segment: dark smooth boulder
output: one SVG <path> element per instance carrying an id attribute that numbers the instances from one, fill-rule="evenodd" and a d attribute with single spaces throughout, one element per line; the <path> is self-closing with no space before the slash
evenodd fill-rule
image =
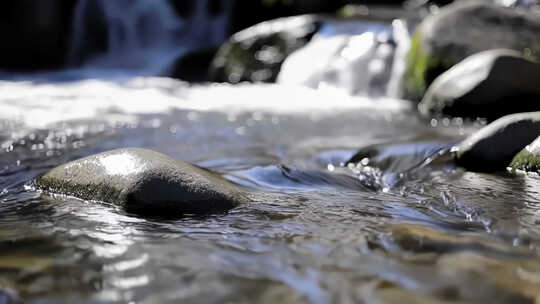
<path id="1" fill-rule="evenodd" d="M 529 145 L 528 145 L 520 152 L 514 157 L 509 167 L 513 170 L 518 170 L 527 172 L 531 172 L 540 173 L 540 136 Z"/>
<path id="2" fill-rule="evenodd" d="M 508 114 L 540 110 L 540 64 L 524 58 L 518 51 L 500 49 L 481 52 L 470 56 L 436 78 L 429 88 L 419 106 L 420 113 L 427 116 L 444 115 L 466 117 L 482 117 L 492 120 Z"/>
<path id="3" fill-rule="evenodd" d="M 210 77 L 211 81 L 237 83 L 242 81 L 259 82 L 274 82 L 286 57 L 306 44 L 319 27 L 320 18 L 312 15 L 303 15 L 301 16 L 282 18 L 261 23 L 241 31 L 232 36 L 227 42 L 220 47 L 210 67 Z"/>
<path id="4" fill-rule="evenodd" d="M 219 176 L 211 172 L 197 166 L 173 159 L 166 155 L 151 150 L 136 148 L 126 148 L 100 153 L 59 166 L 38 177 L 35 182 L 38 188 L 49 192 L 70 195 L 81 199 L 101 201 L 125 206 L 129 210 L 140 211 L 144 214 L 182 214 L 187 213 L 200 214 L 229 210 L 245 199 L 241 191 L 235 186 Z"/>
<path id="5" fill-rule="evenodd" d="M 530 112 L 515 114 L 505 116 L 491 123 L 470 136 L 453 149 L 454 150 L 457 164 L 473 171 L 482 171 L 486 172 L 493 171 L 505 170 L 516 154 L 540 135 L 540 112 Z"/>
<path id="6" fill-rule="evenodd" d="M 439 13 L 429 16 L 423 20 L 413 37 L 407 59 L 403 83 L 403 90 L 404 98 L 416 101 L 420 101 L 428 87 L 436 77 L 470 55 L 483 51 L 500 48 L 517 50 L 526 56 L 537 57 L 540 53 L 540 15 L 526 10 L 519 10 L 498 6 L 487 1 L 459 1 L 441 8 Z"/>

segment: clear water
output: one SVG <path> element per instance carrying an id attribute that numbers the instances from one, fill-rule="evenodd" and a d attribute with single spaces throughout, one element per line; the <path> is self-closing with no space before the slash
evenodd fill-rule
<path id="1" fill-rule="evenodd" d="M 203 12 L 205 1 L 197 2 L 196 14 L 189 20 L 173 18 L 167 1 L 139 1 L 99 4 L 107 14 L 110 50 L 77 69 L 32 75 L 1 74 L 0 88 L 0 303 L 465 303 L 540 303 L 540 179 L 536 176 L 468 173 L 437 154 L 479 128 L 480 124 L 459 120 L 421 121 L 408 102 L 376 96 L 397 96 L 408 38 L 406 24 L 396 21 L 391 25 L 367 23 L 362 26 L 326 27 L 304 51 L 289 57 L 280 76 L 281 85 L 208 85 L 196 86 L 166 78 L 133 78 L 133 75 L 162 75 L 163 69 L 189 46 L 201 46 L 199 36 L 212 37 L 212 44 L 223 38 L 230 7 L 210 19 Z M 214 170 L 246 191 L 253 201 L 222 214 L 176 218 L 135 215 L 118 206 L 35 191 L 30 185 L 34 177 L 67 161 L 119 147 L 146 147 Z M 74 37 L 83 37 L 86 0 L 78 3 Z M 325 66 L 308 70 L 301 68 L 303 62 L 311 63 L 312 51 Z M 161 16 L 144 31 L 135 31 L 136 21 Z M 74 38 L 73 57 L 80 57 L 79 41 Z M 316 44 L 324 45 L 334 40 L 333 49 L 319 49 Z M 124 4 L 133 8 L 118 15 Z M 152 38 L 156 49 L 143 43 Z M 362 56 L 347 56 L 359 50 Z M 345 164 L 354 155 L 355 164 Z"/>
<path id="2" fill-rule="evenodd" d="M 471 173 L 439 160 L 419 166 L 430 152 L 453 144 L 480 126 L 458 120 L 424 121 L 417 118 L 414 110 L 398 100 L 331 95 L 308 89 L 274 85 L 194 86 L 164 78 L 142 78 L 122 83 L 96 80 L 65 83 L 21 82 L 5 81 L 0 84 L 1 141 L 0 166 L 0 303 L 255 303 L 536 303 L 540 296 L 540 180 L 533 176 Z M 215 170 L 247 191 L 254 201 L 225 213 L 203 217 L 159 218 L 130 214 L 119 206 L 36 192 L 26 185 L 37 175 L 67 161 L 109 149 L 128 146 L 145 147 Z M 368 160 L 362 159 L 359 166 L 340 166 L 358 151 L 373 151 Z"/>

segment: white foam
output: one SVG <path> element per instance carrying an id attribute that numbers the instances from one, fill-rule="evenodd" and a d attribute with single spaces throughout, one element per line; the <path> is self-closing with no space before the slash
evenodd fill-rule
<path id="1" fill-rule="evenodd" d="M 337 111 L 366 110 L 402 111 L 410 106 L 407 102 L 390 98 L 373 99 L 354 97 L 340 91 L 325 90 L 321 91 L 299 86 L 267 84 L 244 84 L 234 85 L 222 84 L 191 86 L 183 82 L 167 78 L 148 77 L 150 78 L 138 78 L 122 83 L 99 80 L 87 80 L 65 83 L 41 83 L 0 81 L 0 119 L 20 121 L 30 127 L 41 128 L 54 123 L 73 120 L 111 120 L 128 119 L 136 114 L 155 113 L 165 113 L 175 109 L 206 111 L 220 111 L 228 113 L 234 113 L 250 111 L 263 111 L 277 113 L 311 114 L 315 112 L 322 115 L 333 114 Z"/>
<path id="2" fill-rule="evenodd" d="M 319 89 L 336 88 L 353 95 L 377 96 L 385 90 L 376 86 L 384 86 L 388 83 L 376 84 L 375 79 L 382 77 L 388 65 L 392 64 L 393 49 L 387 44 L 380 44 L 378 40 L 388 40 L 392 35 L 392 27 L 384 23 L 352 21 L 348 22 L 327 22 L 306 46 L 296 51 L 285 60 L 278 76 L 278 82 L 284 84 L 297 84 Z"/>

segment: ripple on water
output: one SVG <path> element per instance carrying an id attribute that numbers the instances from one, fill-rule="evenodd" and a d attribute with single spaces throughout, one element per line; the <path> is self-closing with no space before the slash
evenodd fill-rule
<path id="1" fill-rule="evenodd" d="M 326 114 L 267 112 L 259 107 L 255 112 L 222 113 L 213 111 L 173 110 L 159 114 L 130 114 L 128 119 L 118 112 L 118 120 L 65 122 L 45 127 L 6 124 L 0 135 L 0 215 L 0 299 L 22 299 L 31 303 L 83 302 L 92 303 L 149 302 L 329 303 L 346 302 L 440 303 L 445 302 L 532 303 L 539 298 L 539 254 L 540 231 L 538 223 L 540 178 L 504 174 L 490 175 L 467 172 L 443 162 L 417 166 L 430 154 L 462 137 L 463 128 L 433 129 L 410 115 L 381 113 L 374 109 L 349 109 Z M 117 206 L 40 193 L 26 186 L 32 178 L 61 163 L 94 153 L 123 146 L 146 147 L 217 170 L 246 189 L 254 202 L 217 215 L 177 218 L 139 217 Z M 369 159 L 370 172 L 342 166 L 357 151 L 366 151 L 365 147 L 375 147 L 378 152 Z M 236 89 L 223 88 L 209 94 L 199 87 L 191 93 L 200 97 L 230 94 Z M 107 90 L 115 92 L 123 88 L 111 85 Z M 163 94 L 162 89 L 155 89 L 157 98 Z M 128 98 L 137 92 L 124 92 Z"/>

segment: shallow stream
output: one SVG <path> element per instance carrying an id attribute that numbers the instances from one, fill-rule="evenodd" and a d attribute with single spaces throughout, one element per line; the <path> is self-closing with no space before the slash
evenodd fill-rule
<path id="1" fill-rule="evenodd" d="M 540 179 L 533 176 L 471 173 L 442 160 L 424 161 L 479 128 L 481 123 L 456 120 L 425 121 L 418 118 L 407 102 L 391 99 L 369 99 L 282 85 L 195 86 L 165 78 L 141 78 L 122 81 L 80 81 L 63 83 L 1 81 L 0 184 L 0 303 L 238 303 L 540 303 Z M 247 190 L 254 201 L 225 213 L 201 217 L 167 218 L 130 214 L 123 207 L 40 193 L 28 186 L 35 176 L 67 161 L 118 147 L 145 147 L 215 170 Z M 345 164 L 359 150 L 370 151 L 356 165 Z"/>

